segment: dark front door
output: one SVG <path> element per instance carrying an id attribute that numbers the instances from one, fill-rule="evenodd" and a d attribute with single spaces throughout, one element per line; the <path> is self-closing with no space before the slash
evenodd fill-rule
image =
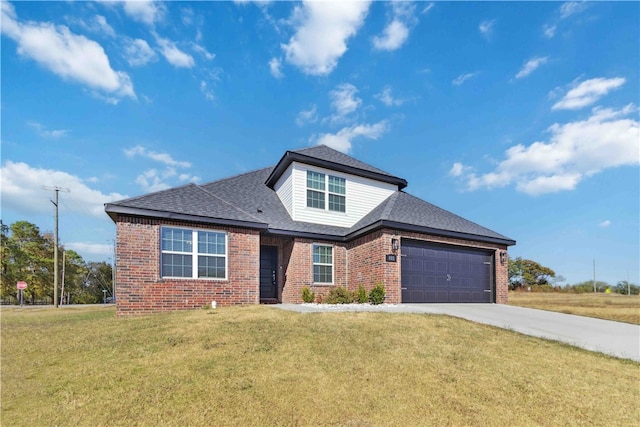
<path id="1" fill-rule="evenodd" d="M 278 248 L 274 246 L 260 246 L 260 300 L 277 300 L 277 280 L 278 258 Z"/>
<path id="2" fill-rule="evenodd" d="M 418 241 L 403 241 L 401 251 L 401 263 L 402 303 L 488 303 L 493 301 L 492 284 L 492 262 L 493 258 L 491 253 L 469 248 L 441 246 Z"/>

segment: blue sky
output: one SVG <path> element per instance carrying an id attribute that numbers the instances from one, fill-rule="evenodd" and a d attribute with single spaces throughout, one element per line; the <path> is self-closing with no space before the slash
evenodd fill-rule
<path id="1" fill-rule="evenodd" d="M 26 219 L 46 231 L 53 230 L 52 192 L 41 187 L 56 186 L 71 190 L 60 194 L 60 241 L 89 260 L 111 260 L 115 226 L 104 212 L 103 203 L 192 182 L 203 183 L 275 164 L 285 151 L 323 143 L 408 180 L 407 192 L 517 240 L 509 255 L 533 259 L 553 269 L 572 283 L 591 279 L 594 258 L 598 280 L 638 282 L 640 258 L 639 125 L 640 4 L 636 2 L 299 2 L 2 2 L 1 74 L 2 221 L 7 224 Z"/>

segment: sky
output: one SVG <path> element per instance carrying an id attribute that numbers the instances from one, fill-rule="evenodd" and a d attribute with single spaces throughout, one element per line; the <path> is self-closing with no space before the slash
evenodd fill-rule
<path id="1" fill-rule="evenodd" d="M 104 210 L 105 203 L 194 182 L 204 183 L 276 164 L 286 151 L 324 144 L 409 181 L 407 192 L 518 241 L 508 254 L 540 262 L 572 284 L 592 279 L 594 259 L 597 280 L 639 282 L 640 150 L 639 124 L 640 2 L 158 2 L 146 1 L 50 2 L 1 2 L 1 218 L 6 225 L 25 219 L 46 232 L 54 229 L 53 187 L 59 187 L 59 243 L 80 253 L 85 260 L 113 262 L 115 226 Z"/>

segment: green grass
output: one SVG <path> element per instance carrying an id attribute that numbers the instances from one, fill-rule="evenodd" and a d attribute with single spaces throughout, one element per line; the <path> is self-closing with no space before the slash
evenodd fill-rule
<path id="1" fill-rule="evenodd" d="M 193 426 L 334 425 L 348 426 L 473 425 L 639 425 L 640 365 L 548 341 L 523 336 L 516 333 L 445 316 L 378 313 L 329 313 L 299 314 L 261 305 L 173 313 L 116 319 L 112 308 L 50 309 L 13 309 L 1 311 L 2 342 L 1 355 L 1 426 L 155 426 L 160 425 Z"/>
<path id="2" fill-rule="evenodd" d="M 509 305 L 513 305 L 579 315 L 636 324 L 640 324 L 640 297 L 615 294 L 598 293 L 594 294 L 547 293 L 509 292 Z"/>

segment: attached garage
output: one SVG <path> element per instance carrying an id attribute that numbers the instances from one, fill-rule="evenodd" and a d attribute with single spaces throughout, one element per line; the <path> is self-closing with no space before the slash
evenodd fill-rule
<path id="1" fill-rule="evenodd" d="M 425 242 L 403 239 L 401 245 L 401 302 L 406 303 L 488 303 L 495 302 L 494 277 L 493 271 L 494 257 L 492 251 L 484 251 L 479 249 L 441 245 Z"/>

